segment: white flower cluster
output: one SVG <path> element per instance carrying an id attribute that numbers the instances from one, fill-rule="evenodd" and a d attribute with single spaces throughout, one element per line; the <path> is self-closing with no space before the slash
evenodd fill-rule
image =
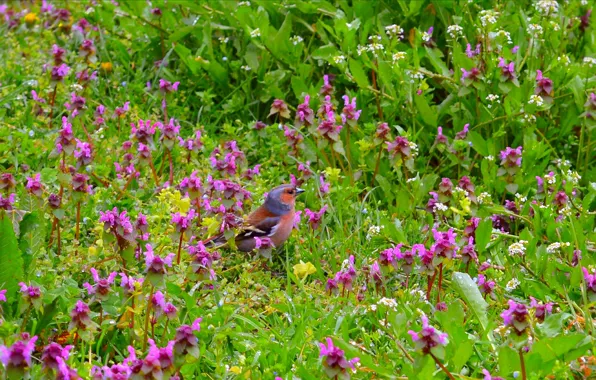
<path id="1" fill-rule="evenodd" d="M 417 156 L 418 152 L 418 145 L 411 141 L 410 140 L 408 144 L 413 156 Z"/>
<path id="2" fill-rule="evenodd" d="M 596 65 L 596 58 L 590 57 L 584 57 L 583 62 L 585 64 L 589 65 L 590 69 L 591 68 Z"/>
<path id="3" fill-rule="evenodd" d="M 486 100 L 490 101 L 491 103 L 495 102 L 497 103 L 501 103 L 500 99 L 499 101 L 499 96 L 495 94 L 489 94 L 486 98 Z M 492 106 L 492 104 L 490 104 L 489 103 L 488 108 L 491 108 Z"/>
<path id="4" fill-rule="evenodd" d="M 560 25 L 558 23 L 554 21 L 550 21 L 549 24 L 551 28 L 555 31 L 559 31 L 560 29 Z"/>
<path id="5" fill-rule="evenodd" d="M 404 30 L 398 25 L 394 24 L 386 27 L 385 26 L 385 31 L 388 36 L 393 37 L 403 38 L 403 37 Z"/>
<path id="6" fill-rule="evenodd" d="M 537 2 L 535 6 L 537 10 L 541 15 L 546 16 L 551 16 L 558 12 L 558 9 L 559 5 L 556 0 L 541 0 Z"/>
<path id="7" fill-rule="evenodd" d="M 580 176 L 578 172 L 569 170 L 567 172 L 567 177 L 569 181 L 576 185 L 578 184 L 582 177 Z"/>
<path id="8" fill-rule="evenodd" d="M 483 27 L 485 27 L 488 25 L 496 24 L 498 16 L 499 16 L 499 12 L 492 10 L 483 10 L 479 12 L 480 18 L 480 20 Z"/>
<path id="9" fill-rule="evenodd" d="M 551 174 L 546 174 L 545 177 L 545 181 L 548 183 L 546 184 L 552 185 L 556 184 L 556 176 L 553 172 L 552 176 Z"/>
<path id="10" fill-rule="evenodd" d="M 523 196 L 522 194 L 516 193 L 515 196 L 516 200 L 521 204 L 525 203 L 527 201 L 527 197 Z"/>
<path id="11" fill-rule="evenodd" d="M 565 66 L 569 66 L 571 62 L 570 58 L 565 54 L 562 54 L 564 55 L 558 57 L 557 60 L 557 61 Z"/>
<path id="12" fill-rule="evenodd" d="M 374 225 L 369 228 L 367 233 L 366 240 L 371 240 L 372 237 L 377 236 L 380 234 L 381 229 L 385 228 L 383 227 L 385 226 L 378 226 Z"/>
<path id="13" fill-rule="evenodd" d="M 510 33 L 504 30 L 505 29 L 501 29 L 496 32 L 492 33 L 489 33 L 489 37 L 490 39 L 494 39 L 498 37 L 500 37 L 506 40 L 507 40 L 507 44 L 513 44 Z"/>
<path id="14" fill-rule="evenodd" d="M 338 55 L 334 57 L 333 56 L 333 61 L 337 64 L 341 64 L 345 62 L 346 58 L 344 55 Z"/>
<path id="15" fill-rule="evenodd" d="M 396 301 L 395 299 L 383 297 L 378 302 L 378 303 L 391 308 L 395 310 L 397 307 L 398 306 Z"/>
<path id="16" fill-rule="evenodd" d="M 544 101 L 542 97 L 538 95 L 531 95 L 528 103 L 531 104 L 535 104 L 539 107 L 543 105 Z"/>
<path id="17" fill-rule="evenodd" d="M 488 155 L 490 156 L 486 156 L 486 159 L 491 162 L 495 160 L 495 157 L 492 155 Z"/>
<path id="18" fill-rule="evenodd" d="M 219 42 L 222 42 L 220 43 L 227 44 L 225 43 L 229 42 L 229 37 L 225 37 L 223 36 L 218 38 Z"/>
<path id="19" fill-rule="evenodd" d="M 505 289 L 508 292 L 510 292 L 514 290 L 521 284 L 519 280 L 516 278 L 512 278 L 511 280 L 507 282 Z"/>
<path id="20" fill-rule="evenodd" d="M 250 71 L 251 69 L 248 65 L 245 65 L 241 66 L 241 70 L 242 69 L 246 71 Z"/>
<path id="21" fill-rule="evenodd" d="M 524 240 L 519 240 L 521 241 L 513 243 L 509 246 L 508 251 L 511 256 L 513 256 L 517 255 L 522 256 L 525 254 L 526 250 L 526 246 L 528 242 Z"/>
<path id="22" fill-rule="evenodd" d="M 294 45 L 298 45 L 299 43 L 303 42 L 303 38 L 301 36 L 295 35 L 290 38 L 290 42 Z"/>
<path id="23" fill-rule="evenodd" d="M 406 58 L 406 52 L 397 52 L 392 55 L 393 63 L 394 64 L 395 64 L 399 61 Z"/>
<path id="24" fill-rule="evenodd" d="M 488 204 L 492 203 L 491 195 L 490 194 L 486 192 L 482 192 L 477 198 L 479 204 Z"/>
<path id="25" fill-rule="evenodd" d="M 570 245 L 570 243 L 569 242 L 565 242 L 559 243 L 561 242 L 556 242 L 551 244 L 546 248 L 547 253 L 552 254 L 559 252 L 562 247 L 569 247 Z"/>
<path id="26" fill-rule="evenodd" d="M 434 204 L 433 211 L 436 212 L 444 212 L 448 210 L 448 208 L 445 204 L 438 202 Z"/>
<path id="27" fill-rule="evenodd" d="M 255 29 L 250 32 L 250 36 L 253 38 L 260 37 L 261 35 L 260 29 L 258 28 Z"/>
<path id="28" fill-rule="evenodd" d="M 463 35 L 463 28 L 460 26 L 456 24 L 454 25 L 452 25 L 448 26 L 447 31 L 447 32 L 450 36 L 452 39 L 456 39 L 461 36 Z"/>
<path id="29" fill-rule="evenodd" d="M 422 39 L 424 42 L 428 42 L 430 41 L 432 36 L 426 31 L 425 32 L 424 31 L 422 35 Z"/>
<path id="30" fill-rule="evenodd" d="M 539 38 L 543 33 L 543 29 L 541 25 L 535 24 L 529 24 L 527 28 L 527 32 L 534 38 Z"/>
<path id="31" fill-rule="evenodd" d="M 522 117 L 522 122 L 527 123 L 534 123 L 536 122 L 536 118 L 534 115 L 530 114 L 524 113 Z"/>

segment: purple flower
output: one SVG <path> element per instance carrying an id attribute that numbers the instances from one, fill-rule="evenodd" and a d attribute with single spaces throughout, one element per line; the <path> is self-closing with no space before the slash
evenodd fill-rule
<path id="1" fill-rule="evenodd" d="M 320 357 L 324 357 L 323 364 L 325 372 L 329 378 L 338 378 L 340 375 L 342 379 L 349 379 L 350 375 L 347 369 L 351 369 L 355 371 L 354 365 L 359 361 L 358 357 L 348 360 L 345 357 L 344 351 L 334 345 L 332 339 L 328 337 L 326 340 L 326 345 L 323 343 L 319 343 L 320 351 Z"/>
<path id="2" fill-rule="evenodd" d="M 192 325 L 181 325 L 176 331 L 174 349 L 177 355 L 184 355 L 189 354 L 192 356 L 197 357 L 199 352 L 198 345 L 198 338 L 194 334 L 195 331 L 198 332 L 200 331 L 200 324 L 203 318 L 198 318 L 193 321 Z"/>
<path id="3" fill-rule="evenodd" d="M 320 175 L 319 178 L 319 189 L 322 195 L 328 194 L 330 191 L 330 183 L 326 182 L 325 183 L 325 179 L 323 175 Z"/>
<path id="4" fill-rule="evenodd" d="M 187 249 L 190 255 L 193 256 L 193 261 L 191 262 L 191 266 L 195 274 L 197 274 L 201 280 L 215 280 L 215 274 L 212 268 L 213 262 L 219 260 L 222 256 L 217 252 L 209 253 L 202 241 L 198 241 L 195 245 L 189 245 Z"/>
<path id="5" fill-rule="evenodd" d="M 26 188 L 30 193 L 38 197 L 40 197 L 43 193 L 43 186 L 41 182 L 40 181 L 40 173 L 38 173 L 33 177 L 27 177 L 27 181 Z"/>
<path id="6" fill-rule="evenodd" d="M 584 280 L 586 285 L 587 292 L 589 293 L 590 299 L 596 297 L 596 273 L 590 273 L 587 268 L 583 267 L 582 270 L 584 276 Z"/>
<path id="7" fill-rule="evenodd" d="M 125 295 L 132 295 L 135 291 L 141 287 L 144 281 L 144 278 L 140 278 L 136 279 L 132 276 L 128 276 L 124 273 L 120 273 L 121 279 L 121 286 L 124 291 Z"/>
<path id="8" fill-rule="evenodd" d="M 303 103 L 299 104 L 296 111 L 296 115 L 294 124 L 297 129 L 304 125 L 308 127 L 312 126 L 314 122 L 314 114 L 313 110 L 309 107 L 310 96 L 306 95 Z"/>
<path id="9" fill-rule="evenodd" d="M 163 94 L 174 92 L 178 90 L 178 85 L 179 87 L 180 82 L 176 82 L 172 83 L 166 80 L 160 78 L 159 83 L 159 89 Z"/>
<path id="10" fill-rule="evenodd" d="M 387 141 L 389 136 L 390 128 L 388 124 L 389 123 L 384 122 L 383 123 L 379 123 L 375 132 L 375 138 L 382 141 Z"/>
<path id="11" fill-rule="evenodd" d="M 253 128 L 258 131 L 259 130 L 261 130 L 267 127 L 267 126 L 264 122 L 260 121 L 256 121 L 253 125 Z"/>
<path id="12" fill-rule="evenodd" d="M 381 252 L 379 258 L 381 265 L 386 266 L 393 266 L 397 270 L 397 260 L 399 255 L 402 255 L 401 248 L 404 244 L 397 244 L 395 247 L 386 249 Z"/>
<path id="13" fill-rule="evenodd" d="M 435 142 L 437 145 L 446 145 L 448 144 L 448 140 L 446 136 L 443 134 L 443 130 L 441 126 L 438 127 L 438 132 L 436 137 Z"/>
<path id="14" fill-rule="evenodd" d="M 475 67 L 468 71 L 463 68 L 461 68 L 462 74 L 461 79 L 462 83 L 468 85 L 472 82 L 478 81 L 481 77 L 481 73 L 479 69 Z"/>
<path id="15" fill-rule="evenodd" d="M 501 164 L 507 173 L 511 174 L 515 174 L 521 166 L 522 160 L 522 148 L 523 147 L 519 146 L 515 149 L 508 147 L 500 152 Z"/>
<path id="16" fill-rule="evenodd" d="M 79 167 L 89 165 L 92 161 L 92 146 L 90 143 L 79 141 L 81 140 L 76 139 L 77 142 L 75 152 L 74 150 L 74 155 L 77 160 L 77 166 Z"/>
<path id="17" fill-rule="evenodd" d="M 468 43 L 466 47 L 466 56 L 467 54 L 468 58 L 472 58 L 475 56 L 480 55 L 481 51 L 481 45 L 480 43 L 476 45 L 475 49 L 472 49 L 471 45 Z"/>
<path id="18" fill-rule="evenodd" d="M 71 318 L 69 325 L 69 330 L 75 329 L 82 330 L 86 330 L 93 325 L 93 323 L 89 315 L 90 313 L 90 309 L 88 305 L 82 301 L 78 300 L 75 305 L 70 314 Z"/>
<path id="19" fill-rule="evenodd" d="M 563 191 L 560 191 L 555 194 L 552 203 L 559 209 L 564 207 L 567 203 L 569 199 L 568 195 Z"/>
<path id="20" fill-rule="evenodd" d="M 41 292 L 39 287 L 34 286 L 25 284 L 24 282 L 20 282 L 19 284 L 20 290 L 21 293 L 26 302 L 30 304 L 40 304 L 41 300 Z"/>
<path id="21" fill-rule="evenodd" d="M 483 368 L 482 372 L 484 376 L 484 379 L 482 380 L 505 380 L 504 378 L 496 376 L 492 376 L 488 370 L 484 369 Z"/>
<path id="22" fill-rule="evenodd" d="M 159 127 L 162 133 L 160 139 L 164 144 L 168 150 L 171 150 L 174 144 L 174 142 L 177 138 L 179 134 L 180 129 L 180 125 L 175 122 L 173 118 L 170 118 L 169 123 L 165 125 L 159 123 Z"/>
<path id="23" fill-rule="evenodd" d="M 304 211 L 305 215 L 307 216 L 309 220 L 308 221 L 310 226 L 313 230 L 317 229 L 320 225 L 322 220 L 322 218 L 328 207 L 329 206 L 325 205 L 317 212 L 314 212 L 307 208 Z"/>
<path id="24" fill-rule="evenodd" d="M 412 253 L 417 253 L 418 257 L 420 258 L 421 262 L 420 270 L 422 274 L 432 275 L 435 271 L 436 266 L 440 263 L 440 257 L 436 256 L 433 250 L 429 250 L 422 244 L 414 244 L 412 247 Z"/>
<path id="25" fill-rule="evenodd" d="M 437 330 L 433 327 L 429 325 L 428 318 L 425 314 L 421 316 L 422 325 L 422 329 L 419 333 L 409 329 L 408 333 L 411 337 L 416 346 L 416 350 L 420 351 L 424 354 L 428 354 L 434 351 L 436 347 L 440 346 L 444 346 L 448 344 L 448 337 L 446 333 L 443 333 Z"/>
<path id="26" fill-rule="evenodd" d="M 12 210 L 12 207 L 15 202 L 16 194 L 13 193 L 11 194 L 5 198 L 0 194 L 0 209 L 2 209 L 6 211 L 8 211 Z"/>
<path id="27" fill-rule="evenodd" d="M 188 193 L 191 199 L 199 198 L 203 190 L 201 179 L 197 175 L 198 172 L 196 170 L 192 172 L 190 177 L 184 177 L 179 186 L 181 191 Z"/>
<path id="28" fill-rule="evenodd" d="M 586 30 L 590 25 L 590 19 L 592 11 L 592 9 L 588 9 L 584 15 L 580 16 L 580 25 L 579 27 L 582 32 L 585 32 Z"/>
<path id="29" fill-rule="evenodd" d="M 90 184 L 89 186 L 87 182 L 89 178 L 86 174 L 77 173 L 73 175 L 72 180 L 72 185 L 73 191 L 83 193 L 92 193 L 92 189 Z"/>
<path id="30" fill-rule="evenodd" d="M 184 148 L 185 149 L 190 152 L 197 152 L 203 148 L 203 144 L 201 138 L 201 132 L 202 131 L 198 130 L 195 133 L 195 138 L 191 137 L 185 140 L 179 136 L 178 137 L 179 142 L 179 146 Z"/>
<path id="31" fill-rule="evenodd" d="M 535 94 L 543 97 L 544 98 L 551 98 L 553 94 L 553 83 L 551 79 L 544 77 L 541 70 L 536 70 L 536 83 Z"/>
<path id="32" fill-rule="evenodd" d="M 516 80 L 516 75 L 514 66 L 514 62 L 512 61 L 508 63 L 501 57 L 499 57 L 499 62 L 498 67 L 502 68 L 501 69 L 501 80 L 504 81 L 512 81 Z"/>
<path id="33" fill-rule="evenodd" d="M 91 267 L 90 271 L 93 279 L 95 283 L 93 286 L 87 282 L 82 285 L 87 289 L 89 295 L 95 295 L 99 300 L 103 300 L 107 299 L 108 294 L 116 276 L 117 276 L 117 272 L 111 272 L 107 278 L 100 278 L 96 269 Z"/>
<path id="34" fill-rule="evenodd" d="M 175 343 L 175 341 L 168 342 L 167 346 L 162 348 L 157 347 L 152 339 L 149 339 L 150 350 L 142 363 L 140 370 L 141 378 L 162 378 L 164 372 L 170 370 L 174 364 L 174 355 L 173 350 Z"/>
<path id="35" fill-rule="evenodd" d="M 36 336 L 29 338 L 29 333 L 23 333 L 21 336 L 22 339 L 17 341 L 10 347 L 0 345 L 0 361 L 3 363 L 7 370 L 12 370 L 17 369 L 21 371 L 31 366 L 31 356 L 35 349 L 35 344 L 39 337 Z"/>
<path id="36" fill-rule="evenodd" d="M 155 255 L 152 247 L 150 244 L 146 244 L 147 251 L 143 252 L 145 256 L 146 270 L 149 273 L 159 274 L 161 275 L 166 274 L 166 267 L 172 267 L 172 260 L 175 255 L 172 252 L 163 259 L 159 256 Z"/>
<path id="37" fill-rule="evenodd" d="M 451 228 L 446 232 L 440 232 L 433 228 L 432 230 L 435 243 L 432 245 L 430 250 L 434 252 L 437 256 L 451 259 L 455 258 L 459 249 L 456 243 L 456 235 Z"/>
<path id="38" fill-rule="evenodd" d="M 496 285 L 495 281 L 489 280 L 487 280 L 485 276 L 483 274 L 479 274 L 478 277 L 478 284 L 480 291 L 480 292 L 486 296 L 490 296 L 493 298 L 497 297 L 494 294 L 494 289 Z"/>
<path id="39" fill-rule="evenodd" d="M 287 105 L 283 100 L 279 99 L 275 99 L 272 104 L 268 117 L 273 115 L 278 114 L 281 119 L 289 119 L 290 117 L 290 112 Z"/>
<path id="40" fill-rule="evenodd" d="M 286 138 L 287 144 L 290 148 L 290 155 L 296 156 L 300 148 L 302 148 L 302 144 L 304 137 L 296 129 L 292 129 L 284 125 L 283 130 L 284 128 L 284 135 Z"/>
<path id="41" fill-rule="evenodd" d="M 193 208 L 184 216 L 179 213 L 180 212 L 173 213 L 171 219 L 171 223 L 175 225 L 176 231 L 179 234 L 186 232 L 192 225 L 192 221 L 195 216 L 195 212 Z"/>
<path id="42" fill-rule="evenodd" d="M 88 59 L 95 56 L 96 52 L 96 48 L 93 41 L 89 39 L 84 39 L 79 48 L 79 53 L 81 57 L 86 57 L 84 58 Z"/>
<path id="43" fill-rule="evenodd" d="M 4 173 L 0 175 L 0 190 L 10 191 L 16 187 L 16 182 L 13 175 L 10 173 Z"/>
<path id="44" fill-rule="evenodd" d="M 55 141 L 55 145 L 57 153 L 62 153 L 63 151 L 68 155 L 72 154 L 75 148 L 76 144 L 76 140 L 72 130 L 72 124 L 68 122 L 67 117 L 62 117 L 62 128 L 60 131 L 58 136 Z"/>
<path id="45" fill-rule="evenodd" d="M 465 140 L 469 131 L 469 124 L 465 124 L 462 130 L 462 131 L 456 133 L 455 140 Z"/>
<path id="46" fill-rule="evenodd" d="M 438 190 L 439 199 L 442 201 L 447 201 L 452 197 L 453 185 L 452 181 L 449 178 L 443 177 L 439 185 Z"/>
<path id="47" fill-rule="evenodd" d="M 337 124 L 335 118 L 335 114 L 331 111 L 326 114 L 326 118 L 323 119 L 319 124 L 317 128 L 317 132 L 323 137 L 330 141 L 338 141 L 340 132 L 343 127 L 341 124 Z"/>
<path id="48" fill-rule="evenodd" d="M 114 116 L 117 117 L 121 118 L 125 116 L 125 114 L 129 111 L 130 107 L 130 102 L 128 101 L 124 103 L 125 104 L 121 107 L 116 107 L 115 111 L 114 112 Z"/>
<path id="49" fill-rule="evenodd" d="M 57 66 L 63 63 L 64 61 L 64 57 L 66 53 L 65 49 L 62 48 L 55 44 L 52 46 L 52 50 L 51 53 L 52 53 L 55 65 Z"/>
<path id="50" fill-rule="evenodd" d="M 519 51 L 520 46 L 519 48 L 519 45 L 515 45 L 512 49 L 511 51 L 514 55 L 515 54 Z"/>
<path id="51" fill-rule="evenodd" d="M 273 248 L 275 247 L 273 243 L 269 237 L 265 237 L 259 238 L 261 237 L 255 237 L 255 249 L 265 250 L 268 249 Z"/>
<path id="52" fill-rule="evenodd" d="M 538 321 L 540 323 L 544 322 L 546 316 L 552 313 L 553 303 L 549 302 L 545 304 L 538 302 L 535 298 L 530 296 L 531 302 L 530 306 L 535 309 L 535 317 Z"/>
<path id="53" fill-rule="evenodd" d="M 131 133 L 130 137 L 135 139 L 141 143 L 145 144 L 149 144 L 151 143 L 150 139 L 155 133 L 157 126 L 161 129 L 162 125 L 160 122 L 153 123 L 149 120 L 145 120 L 139 119 L 136 127 L 133 122 L 131 125 Z"/>
<path id="54" fill-rule="evenodd" d="M 466 226 L 464 230 L 463 235 L 469 237 L 475 237 L 475 232 L 481 219 L 477 217 L 473 217 L 468 220 L 468 224 Z"/>
<path id="55" fill-rule="evenodd" d="M 73 347 L 72 345 L 68 345 L 63 348 L 59 343 L 53 342 L 44 347 L 41 358 L 42 366 L 45 370 L 50 369 L 58 369 L 59 364 L 57 359 L 59 358 L 64 361 L 68 360 L 69 356 L 69 352 Z"/>
<path id="56" fill-rule="evenodd" d="M 524 333 L 529 326 L 527 309 L 524 304 L 518 303 L 513 300 L 508 300 L 509 308 L 501 313 L 501 317 L 503 318 L 505 326 L 511 327 L 514 333 L 520 336 Z"/>
<path id="57" fill-rule="evenodd" d="M 324 82 L 320 90 L 320 94 L 324 96 L 330 96 L 333 92 L 334 91 L 333 87 L 330 83 L 330 82 L 334 77 L 334 75 L 324 75 L 323 78 L 323 82 Z"/>
<path id="58" fill-rule="evenodd" d="M 7 290 L 5 289 L 1 290 L 0 291 L 0 302 L 7 302 L 7 300 L 6 296 Z"/>
<path id="59" fill-rule="evenodd" d="M 136 231 L 131 222 L 126 210 L 119 212 L 115 206 L 111 211 L 109 210 L 104 212 L 100 211 L 100 217 L 99 221 L 104 223 L 104 231 L 112 233 L 116 238 L 119 246 L 121 250 L 131 244 L 135 243 L 137 235 Z"/>
<path id="60" fill-rule="evenodd" d="M 260 170 L 261 164 L 257 164 L 259 165 L 256 165 L 252 168 L 247 168 L 243 174 L 242 173 L 242 178 L 249 180 L 253 180 L 256 176 L 260 174 Z"/>
<path id="61" fill-rule="evenodd" d="M 397 136 L 393 142 L 387 142 L 387 149 L 389 153 L 392 158 L 400 157 L 403 159 L 407 159 L 412 157 L 412 153 L 410 143 L 407 138 L 401 136 Z"/>
<path id="62" fill-rule="evenodd" d="M 68 74 L 70 70 L 70 67 L 63 63 L 58 66 L 54 66 L 51 70 L 51 80 L 55 82 L 61 82 Z"/>
<path id="63" fill-rule="evenodd" d="M 344 103 L 344 107 L 341 114 L 342 123 L 344 124 L 348 123 L 349 125 L 354 126 L 359 118 L 362 110 L 356 110 L 356 97 L 352 98 L 351 102 L 348 94 L 343 96 Z"/>
<path id="64" fill-rule="evenodd" d="M 466 264 L 472 261 L 473 262 L 478 262 L 478 259 L 476 249 L 475 251 L 474 237 L 470 236 L 468 239 L 468 243 L 461 249 L 462 262 Z"/>
<path id="65" fill-rule="evenodd" d="M 337 295 L 339 292 L 339 287 L 336 279 L 334 278 L 329 278 L 326 283 L 325 289 L 328 294 L 330 295 L 332 294 Z"/>

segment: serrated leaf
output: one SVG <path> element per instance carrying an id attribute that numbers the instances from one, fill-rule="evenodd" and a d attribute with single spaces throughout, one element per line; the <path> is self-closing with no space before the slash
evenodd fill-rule
<path id="1" fill-rule="evenodd" d="M 6 296 L 7 300 L 15 300 L 18 287 L 18 283 L 24 280 L 23 265 L 23 258 L 18 246 L 17 238 L 14 232 L 12 224 L 8 216 L 5 213 L 0 215 L 0 289 L 7 289 Z"/>
<path id="2" fill-rule="evenodd" d="M 487 309 L 488 305 L 482 296 L 477 285 L 467 273 L 454 272 L 452 278 L 453 285 L 463 299 L 474 313 L 484 330 L 487 328 L 488 322 Z"/>

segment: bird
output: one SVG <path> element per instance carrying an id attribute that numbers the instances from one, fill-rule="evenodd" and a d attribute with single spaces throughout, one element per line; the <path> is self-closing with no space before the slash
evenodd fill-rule
<path id="1" fill-rule="evenodd" d="M 254 250 L 256 246 L 256 242 L 255 237 L 269 237 L 274 247 L 280 247 L 289 237 L 293 229 L 295 213 L 295 202 L 298 195 L 302 194 L 305 190 L 290 184 L 283 184 L 272 189 L 268 194 L 263 204 L 249 214 L 235 238 L 235 243 L 238 250 L 244 252 L 249 252 Z M 204 241 L 204 245 L 217 247 L 226 243 L 226 238 L 223 232 Z"/>

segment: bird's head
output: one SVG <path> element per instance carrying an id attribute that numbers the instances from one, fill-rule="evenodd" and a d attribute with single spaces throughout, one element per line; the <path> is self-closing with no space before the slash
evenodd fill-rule
<path id="1" fill-rule="evenodd" d="M 285 184 L 277 187 L 271 190 L 268 194 L 265 203 L 268 208 L 273 212 L 278 214 L 282 214 L 292 209 L 295 205 L 296 197 L 300 194 L 304 192 L 304 190 L 295 186 L 289 184 Z"/>

